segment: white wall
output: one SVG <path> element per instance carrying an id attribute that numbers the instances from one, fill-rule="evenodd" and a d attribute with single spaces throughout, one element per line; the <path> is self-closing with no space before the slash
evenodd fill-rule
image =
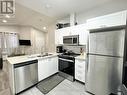
<path id="1" fill-rule="evenodd" d="M 78 24 L 80 24 L 86 22 L 86 20 L 92 18 L 105 15 L 117 12 L 125 10 L 127 10 L 127 0 L 112 0 L 112 2 L 106 3 L 104 5 L 98 6 L 87 11 L 83 12 L 77 14 L 77 18 Z"/>
<path id="2" fill-rule="evenodd" d="M 19 31 L 19 27 L 17 26 L 11 26 L 7 25 L 5 26 L 0 26 L 0 32 L 13 32 L 18 33 Z"/>
<path id="3" fill-rule="evenodd" d="M 31 40 L 31 34 L 30 36 L 31 32 L 31 27 L 29 26 L 18 26 L 19 28 L 19 36 L 20 34 L 19 38 L 22 39 L 27 40 Z"/>
<path id="4" fill-rule="evenodd" d="M 55 32 L 56 26 L 55 28 L 55 23 L 49 26 L 47 32 L 48 30 L 46 40 L 46 51 L 49 52 L 55 52 L 56 49 L 55 44 Z"/>
<path id="5" fill-rule="evenodd" d="M 46 37 L 47 33 L 41 31 L 34 28 L 31 28 L 31 33 L 32 31 L 31 38 L 32 43 L 33 42 L 32 46 L 34 47 L 35 53 L 38 53 L 45 52 L 46 44 Z"/>
<path id="6" fill-rule="evenodd" d="M 26 46 L 24 47 L 20 46 L 20 50 L 21 52 L 25 52 L 25 54 L 29 54 L 38 53 L 45 52 L 46 45 L 46 41 L 45 41 L 47 33 L 44 32 L 29 26 L 21 26 L 15 25 L 17 26 L 11 26 L 7 25 L 5 26 L 0 26 L 0 32 L 15 32 L 19 34 L 19 39 L 31 40 L 32 45 L 30 46 Z"/>
<path id="7" fill-rule="evenodd" d="M 100 16 L 105 15 L 116 12 L 124 10 L 127 10 L 127 0 L 111 0 L 111 2 L 106 3 L 99 6 L 97 6 L 86 11 L 83 11 L 79 13 L 76 13 L 76 17 L 78 24 L 81 24 L 86 22 L 86 20 L 92 18 Z M 60 20 L 57 21 L 62 21 L 62 22 L 66 21 L 67 23 L 67 19 L 69 23 L 69 18 L 68 20 L 69 16 L 64 18 Z"/>

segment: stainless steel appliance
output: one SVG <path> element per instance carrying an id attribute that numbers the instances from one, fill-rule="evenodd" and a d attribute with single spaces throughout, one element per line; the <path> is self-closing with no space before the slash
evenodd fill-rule
<path id="1" fill-rule="evenodd" d="M 124 62 L 123 67 L 123 75 L 122 86 L 121 87 L 123 95 L 127 95 L 127 25 L 126 27 L 126 31 L 125 36 L 126 34 L 125 42 L 124 55 L 124 61 L 123 64 Z"/>
<path id="2" fill-rule="evenodd" d="M 127 62 L 123 64 L 125 65 L 122 67 L 124 67 L 123 70 L 123 83 L 121 87 L 123 95 L 127 95 Z"/>
<path id="3" fill-rule="evenodd" d="M 66 45 L 79 45 L 79 35 L 73 35 L 71 36 L 64 36 L 63 39 L 63 44 Z"/>
<path id="4" fill-rule="evenodd" d="M 15 64 L 14 67 L 14 74 L 15 88 L 15 93 L 17 94 L 23 91 L 36 84 L 37 84 L 38 80 L 38 61 L 37 60 L 33 60 L 33 61 L 24 62 L 24 63 Z"/>
<path id="5" fill-rule="evenodd" d="M 57 54 L 58 53 L 62 53 L 63 51 L 63 46 L 57 46 L 56 49 Z"/>
<path id="6" fill-rule="evenodd" d="M 123 59 L 124 49 L 125 31 L 124 26 L 119 26 L 121 27 L 116 27 L 106 28 L 100 29 L 90 30 L 89 43 L 88 63 L 88 67 L 86 83 L 86 91 L 93 94 L 98 95 L 108 95 L 112 93 L 116 94 L 119 89 L 120 89 L 120 85 L 122 84 L 122 75 Z"/>
<path id="7" fill-rule="evenodd" d="M 74 81 L 75 69 L 75 58 L 73 57 L 75 57 L 80 54 L 62 54 L 58 56 L 59 58 L 59 75 L 64 77 L 71 81 Z"/>
<path id="8" fill-rule="evenodd" d="M 31 41 L 30 40 L 26 40 L 20 39 L 19 41 L 19 45 L 20 45 L 23 46 L 21 45 L 26 46 L 31 46 Z"/>

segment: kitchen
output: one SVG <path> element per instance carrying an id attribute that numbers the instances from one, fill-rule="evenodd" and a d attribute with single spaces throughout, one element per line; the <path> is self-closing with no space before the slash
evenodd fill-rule
<path id="1" fill-rule="evenodd" d="M 0 95 L 46 95 L 57 95 L 61 94 L 65 95 L 126 95 L 127 92 L 126 87 L 126 22 L 127 16 L 126 5 L 126 1 L 114 1 L 110 0 L 108 1 L 104 0 L 100 1 L 96 0 L 95 6 L 91 4 L 92 0 L 88 1 L 89 2 L 81 0 L 80 4 L 77 4 L 78 0 L 75 0 L 71 7 L 69 2 L 65 1 L 61 2 L 57 1 L 58 5 L 56 5 L 52 2 L 40 1 L 35 2 L 34 0 L 30 1 L 20 0 L 22 1 L 16 1 L 15 9 L 16 9 L 14 16 L 6 15 L 2 15 L 0 25 L 0 36 L 1 62 L 1 66 L 0 85 L 1 83 L 0 91 Z M 84 10 L 88 8 L 89 10 L 92 8 L 91 11 Z M 61 7 L 60 11 L 56 10 Z M 62 6 L 58 6 L 60 2 Z M 86 2 L 86 6 L 82 7 Z M 76 8 L 79 7 L 80 11 Z M 64 11 L 62 7 L 65 7 Z M 87 4 L 91 5 L 88 7 Z M 66 5 L 66 7 L 63 6 Z"/>

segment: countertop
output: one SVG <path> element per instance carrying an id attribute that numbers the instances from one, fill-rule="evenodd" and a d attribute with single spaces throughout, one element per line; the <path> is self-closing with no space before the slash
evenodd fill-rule
<path id="1" fill-rule="evenodd" d="M 86 61 L 84 60 L 86 60 L 86 55 L 82 55 L 75 57 L 75 59 L 82 60 Z"/>
<path id="2" fill-rule="evenodd" d="M 34 60 L 39 60 L 47 58 L 54 57 L 58 55 L 57 53 L 49 53 L 53 55 L 50 55 L 42 57 L 36 57 L 41 54 L 28 55 L 20 56 L 12 57 L 8 57 L 7 60 L 9 63 L 13 65 L 16 64 L 29 61 Z"/>

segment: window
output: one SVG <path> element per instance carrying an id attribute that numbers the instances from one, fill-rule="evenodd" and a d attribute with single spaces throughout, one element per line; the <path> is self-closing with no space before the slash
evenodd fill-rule
<path id="1" fill-rule="evenodd" d="M 14 54 L 16 50 L 18 47 L 18 34 L 16 33 L 9 33 L 4 32 L 0 33 L 0 50 L 1 56 L 3 53 L 9 55 Z"/>

